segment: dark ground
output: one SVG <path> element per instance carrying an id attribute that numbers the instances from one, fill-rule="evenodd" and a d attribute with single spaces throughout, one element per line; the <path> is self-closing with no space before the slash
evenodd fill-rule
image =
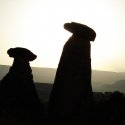
<path id="1" fill-rule="evenodd" d="M 93 92 L 94 101 L 93 102 L 93 109 L 92 116 L 91 121 L 92 119 L 92 124 L 101 125 L 125 125 L 125 97 L 124 93 L 122 93 L 118 91 L 113 91 L 115 92 L 103 92 L 105 93 L 99 92 Z M 48 103 L 50 93 L 52 88 L 52 84 L 42 83 L 35 83 L 36 88 L 39 98 L 41 101 L 41 107 L 44 107 L 44 112 L 46 116 Z M 0 124 L 1 125 L 12 125 L 8 123 L 14 118 L 11 114 L 10 116 L 11 116 L 8 120 L 7 124 Z M 3 120 L 1 114 L 0 117 L 0 121 L 2 121 Z M 27 123 L 23 125 L 32 125 L 31 123 L 27 124 Z M 42 124 L 46 124 L 44 122 L 44 120 Z M 13 125 L 17 125 L 16 123 Z M 18 124 L 21 125 L 23 124 Z M 39 124 L 41 125 L 41 123 Z"/>

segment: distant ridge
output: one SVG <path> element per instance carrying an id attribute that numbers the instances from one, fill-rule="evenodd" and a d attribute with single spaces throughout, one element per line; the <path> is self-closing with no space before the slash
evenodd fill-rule
<path id="1" fill-rule="evenodd" d="M 4 77 L 6 73 L 8 73 L 10 66 L 6 65 L 0 65 L 0 80 Z"/>
<path id="2" fill-rule="evenodd" d="M 125 87 L 123 87 L 125 83 L 125 73 L 123 72 L 114 72 L 106 71 L 92 70 L 92 82 L 93 90 L 96 91 L 108 91 L 112 90 L 112 91 L 117 90 L 124 91 L 125 93 Z M 38 83 L 48 83 L 53 84 L 55 78 L 56 70 L 55 68 L 48 68 L 40 67 L 42 68 L 36 67 L 32 67 L 34 81 Z M 0 81 L 9 70 L 10 66 L 6 65 L 0 65 Z"/>
<path id="3" fill-rule="evenodd" d="M 51 68 L 43 68 L 45 67 L 40 68 L 36 67 L 32 67 L 32 69 L 34 77 L 34 81 L 37 82 L 49 83 L 53 83 L 55 78 L 56 70 L 57 69 Z"/>
<path id="4" fill-rule="evenodd" d="M 52 68 L 47 68 L 41 67 L 43 68 L 36 67 L 32 67 L 32 71 L 34 79 L 35 82 L 39 82 L 40 84 L 40 82 L 45 83 L 53 83 L 54 81 L 55 76 L 56 72 L 56 69 Z M 10 66 L 8 65 L 0 65 L 0 81 L 6 74 L 7 73 L 8 73 Z"/>
<path id="5" fill-rule="evenodd" d="M 111 91 L 111 92 L 115 91 L 119 91 L 125 93 L 125 80 L 120 80 L 115 83 L 110 85 L 103 85 L 100 89 L 100 91 L 104 92 L 106 90 L 107 91 Z"/>

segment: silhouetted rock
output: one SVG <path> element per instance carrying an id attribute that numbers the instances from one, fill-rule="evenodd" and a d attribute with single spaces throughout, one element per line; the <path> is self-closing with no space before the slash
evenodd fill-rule
<path id="1" fill-rule="evenodd" d="M 95 40 L 96 34 L 94 30 L 87 26 L 83 24 L 75 23 L 77 22 L 71 22 L 73 23 L 68 23 L 64 24 L 64 28 L 72 33 L 74 33 L 72 34 L 79 37 L 83 37 L 81 38 L 86 39 L 90 41 L 94 41 Z"/>
<path id="2" fill-rule="evenodd" d="M 33 61 L 37 56 L 27 49 L 26 48 L 22 48 L 16 47 L 18 48 L 12 48 L 7 51 L 7 52 L 9 56 L 14 58 L 14 61 L 12 66 L 6 76 L 2 79 L 0 87 L 0 116 L 1 114 L 0 120 L 0 124 L 9 125 L 38 125 L 42 118 L 42 106 L 37 95 L 36 90 L 34 85 L 33 80 L 32 70 L 30 66 L 29 61 Z"/>
<path id="3" fill-rule="evenodd" d="M 91 117 L 91 112 L 93 97 L 92 93 L 91 80 L 91 68 L 90 45 L 90 41 L 94 41 L 96 35 L 95 31 L 88 27 L 88 26 L 72 22 L 73 23 L 68 23 L 64 24 L 64 28 L 68 30 L 74 34 L 69 38 L 69 39 L 64 46 L 60 61 L 58 67 L 55 80 L 52 91 L 50 97 L 49 109 L 48 114 L 48 124 L 61 125 L 67 125 L 65 124 L 72 125 L 84 125 L 82 124 L 88 125 L 91 120 L 90 115 Z"/>

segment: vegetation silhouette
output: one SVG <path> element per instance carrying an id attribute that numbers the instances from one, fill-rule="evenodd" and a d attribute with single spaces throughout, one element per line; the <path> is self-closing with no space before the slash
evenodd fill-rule
<path id="1" fill-rule="evenodd" d="M 9 72 L 6 75 L 2 80 L 0 86 L 0 124 L 3 125 L 36 125 L 40 124 L 43 117 L 42 116 L 44 115 L 43 112 L 44 111 L 41 103 L 37 95 L 33 80 L 32 69 L 31 69 L 29 61 L 32 61 L 38 57 L 29 50 L 25 48 L 22 48 L 18 47 L 16 48 L 10 48 L 7 52 L 9 56 L 14 58 L 14 60 L 13 64 L 10 68 Z"/>
<path id="2" fill-rule="evenodd" d="M 94 102 L 93 115 L 92 120 L 93 124 L 100 125 L 100 124 L 103 125 L 124 125 L 125 123 L 125 114 L 124 116 L 125 110 L 125 95 L 122 93 L 118 91 L 113 91 L 115 92 L 104 92 L 106 93 L 98 92 L 94 93 Z"/>
<path id="3" fill-rule="evenodd" d="M 90 41 L 94 41 L 96 36 L 96 34 L 94 30 L 89 27 L 85 25 L 74 22 L 70 22 L 72 23 L 68 23 L 64 24 L 64 28 L 74 34 L 69 38 L 69 39 L 64 46 L 63 50 L 58 67 L 54 83 L 50 97 L 49 103 L 48 118 L 48 125 L 54 124 L 55 125 L 67 125 L 65 124 L 74 125 L 81 125 L 86 124 L 86 125 L 90 124 L 90 111 L 91 113 L 93 99 L 91 81 L 91 68 L 90 45 Z"/>

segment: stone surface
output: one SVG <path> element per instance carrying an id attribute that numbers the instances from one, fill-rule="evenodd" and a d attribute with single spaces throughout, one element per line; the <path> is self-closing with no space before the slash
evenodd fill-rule
<path id="1" fill-rule="evenodd" d="M 57 71 L 54 84 L 53 87 L 50 97 L 49 110 L 48 115 L 48 119 L 49 123 L 47 124 L 62 125 L 67 125 L 65 124 L 74 125 L 78 125 L 89 124 L 92 105 L 92 100 L 93 96 L 92 96 L 91 75 L 91 62 L 90 51 L 91 47 L 90 44 L 90 40 L 94 40 L 96 35 L 93 36 L 89 34 L 87 34 L 89 30 L 90 31 L 94 32 L 93 34 L 95 34 L 96 33 L 92 30 L 87 26 L 80 24 L 77 28 L 77 23 L 75 23 L 75 28 L 71 26 L 73 24 L 66 24 L 64 25 L 65 29 L 69 28 L 70 26 L 70 31 L 74 33 L 73 34 L 69 39 L 64 46 L 60 60 Z M 79 29 L 81 33 L 81 29 L 83 30 L 82 34 L 84 35 L 79 34 Z"/>
<path id="2" fill-rule="evenodd" d="M 33 80 L 32 70 L 30 66 L 29 61 L 33 61 L 36 57 L 36 55 L 32 53 L 32 52 L 25 48 L 12 48 L 7 51 L 10 57 L 13 57 L 14 59 L 12 66 L 11 66 L 9 71 L 3 79 L 2 79 L 0 87 L 0 124 L 8 124 L 18 125 L 22 124 L 33 125 L 38 125 L 37 121 L 38 123 L 42 118 L 41 119 L 42 111 L 41 104 L 37 95 L 35 87 Z"/>

